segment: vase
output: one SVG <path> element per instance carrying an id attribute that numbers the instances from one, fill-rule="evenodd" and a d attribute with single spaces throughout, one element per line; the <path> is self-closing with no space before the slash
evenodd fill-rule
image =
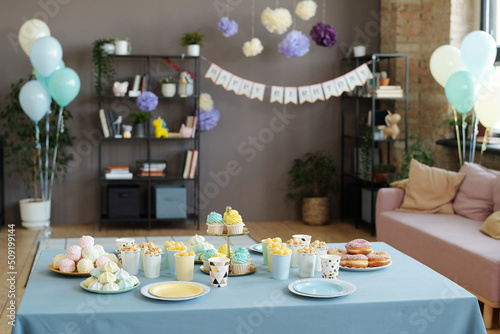
<path id="1" fill-rule="evenodd" d="M 366 55 L 366 47 L 364 46 L 354 46 L 353 49 L 353 53 L 354 57 L 362 57 Z"/>
<path id="2" fill-rule="evenodd" d="M 175 95 L 176 91 L 176 84 L 174 83 L 163 83 L 162 86 L 162 95 L 165 97 L 172 97 Z"/>
<path id="3" fill-rule="evenodd" d="M 32 198 L 30 198 L 19 200 L 21 220 L 21 225 L 27 229 L 38 230 L 42 230 L 50 226 L 51 205 L 51 201 L 36 200 Z"/>
<path id="4" fill-rule="evenodd" d="M 116 41 L 115 42 L 115 55 L 128 55 L 129 53 L 129 42 L 126 40 L 118 40 Z"/>
<path id="5" fill-rule="evenodd" d="M 187 46 L 187 55 L 190 56 L 199 56 L 200 54 L 200 45 L 196 44 L 191 44 Z"/>
<path id="6" fill-rule="evenodd" d="M 137 123 L 139 124 L 135 124 L 133 130 L 134 132 L 133 137 L 138 138 L 144 138 L 145 136 L 145 123 Z"/>

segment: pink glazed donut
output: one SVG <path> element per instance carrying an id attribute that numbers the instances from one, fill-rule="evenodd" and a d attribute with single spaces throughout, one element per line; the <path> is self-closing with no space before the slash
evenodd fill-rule
<path id="1" fill-rule="evenodd" d="M 348 253 L 353 254 L 364 254 L 364 255 L 368 254 L 372 252 L 372 247 L 370 243 L 366 240 L 362 239 L 356 239 L 349 242 L 345 245 L 345 247 Z"/>

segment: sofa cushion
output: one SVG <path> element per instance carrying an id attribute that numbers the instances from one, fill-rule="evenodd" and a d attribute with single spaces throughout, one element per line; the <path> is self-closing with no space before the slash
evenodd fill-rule
<path id="1" fill-rule="evenodd" d="M 493 212 L 494 203 L 493 198 L 495 182 L 497 178 L 495 174 L 486 168 L 476 164 L 465 162 L 459 172 L 466 175 L 457 192 L 453 205 L 454 212 L 464 217 L 479 221 L 485 221 Z"/>
<path id="2" fill-rule="evenodd" d="M 490 215 L 480 227 L 480 231 L 496 239 L 500 239 L 500 211 L 497 211 Z"/>
<path id="3" fill-rule="evenodd" d="M 430 167 L 417 161 L 413 158 L 410 163 L 409 177 L 403 202 L 401 206 L 398 210 L 408 212 L 437 213 L 454 214 L 452 203 L 458 189 L 466 174 L 461 174 L 434 167 Z"/>

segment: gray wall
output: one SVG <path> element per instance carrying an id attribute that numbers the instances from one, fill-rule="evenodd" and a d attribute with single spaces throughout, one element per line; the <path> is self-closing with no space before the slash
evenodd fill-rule
<path id="1" fill-rule="evenodd" d="M 242 44 L 251 38 L 251 0 L 230 0 L 231 17 L 239 23 L 239 33 L 231 38 L 224 38 L 217 30 L 217 23 L 226 6 L 226 1 L 164 0 L 133 1 L 129 0 L 88 1 L 64 0 L 29 1 L 5 0 L 2 5 L 0 60 L 2 97 L 6 95 L 10 84 L 33 70 L 29 60 L 16 43 L 17 33 L 24 20 L 35 17 L 46 21 L 54 37 L 58 39 L 63 48 L 65 65 L 76 70 L 82 81 L 81 94 L 68 106 L 75 117 L 71 124 L 71 133 L 76 136 L 75 150 L 77 158 L 64 183 L 58 183 L 54 189 L 52 224 L 97 223 L 98 216 L 97 148 L 95 138 L 97 126 L 97 104 L 93 87 L 91 48 L 94 40 L 107 37 L 128 37 L 131 41 L 134 53 L 175 54 L 185 52 L 178 42 L 183 32 L 201 30 L 208 42 L 202 49 L 202 55 L 229 71 L 246 79 L 271 85 L 297 86 L 322 82 L 342 74 L 340 60 L 353 40 L 370 41 L 371 51 L 378 51 L 378 29 L 379 1 L 357 0 L 355 6 L 349 1 L 327 1 L 326 23 L 334 25 L 338 32 L 339 43 L 331 49 L 317 46 L 311 41 L 311 51 L 304 57 L 289 59 L 277 52 L 277 43 L 284 37 L 268 33 L 260 23 L 260 13 L 267 6 L 274 7 L 275 1 L 255 0 L 255 36 L 260 38 L 265 49 L 258 57 L 246 58 L 241 51 Z M 227 204 L 240 211 L 245 221 L 295 220 L 300 218 L 296 206 L 285 201 L 287 186 L 287 172 L 293 160 L 308 152 L 322 150 L 333 154 L 338 171 L 340 171 L 340 99 L 336 98 L 314 104 L 290 105 L 285 110 L 282 105 L 269 103 L 269 88 L 263 102 L 236 95 L 202 78 L 202 91 L 210 93 L 222 115 L 219 124 L 214 130 L 201 134 L 201 180 L 202 200 L 202 220 L 211 211 L 223 211 Z M 7 223 L 17 222 L 19 218 L 17 201 L 27 195 L 18 179 L 7 179 L 6 186 Z M 225 171 L 229 161 L 236 161 L 240 167 L 238 175 L 232 176 L 227 185 L 217 186 L 213 176 Z M 317 0 L 319 6 L 317 16 L 308 21 L 296 20 L 295 28 L 308 34 L 311 26 L 322 20 L 321 1 Z M 282 119 L 285 112 L 289 118 L 273 132 L 269 130 L 275 118 Z M 333 216 L 338 217 L 338 196 L 333 201 Z M 291 9 L 295 2 L 282 0 L 279 5 Z M 202 60 L 200 71 L 204 74 L 210 64 Z M 252 146 L 252 138 L 259 137 L 259 146 Z M 6 104 L 1 98 L 0 108 Z"/>

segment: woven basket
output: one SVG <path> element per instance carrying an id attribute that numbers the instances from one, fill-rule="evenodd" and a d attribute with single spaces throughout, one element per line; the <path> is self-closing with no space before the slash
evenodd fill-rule
<path id="1" fill-rule="evenodd" d="M 302 206 L 302 220 L 305 224 L 314 225 L 323 225 L 329 222 L 329 197 L 319 197 L 317 198 L 304 198 Z"/>

